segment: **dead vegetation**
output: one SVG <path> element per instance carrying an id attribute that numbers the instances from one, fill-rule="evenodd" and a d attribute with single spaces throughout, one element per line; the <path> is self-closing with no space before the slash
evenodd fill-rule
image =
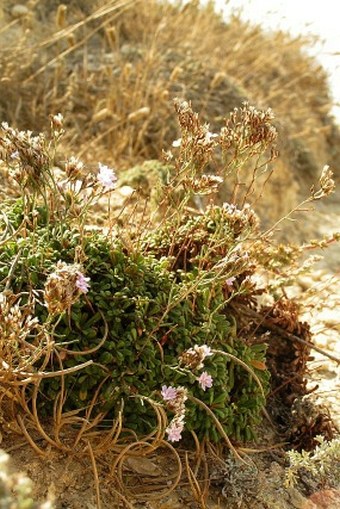
<path id="1" fill-rule="evenodd" d="M 197 2 L 171 4 L 155 0 L 132 1 L 124 0 L 85 2 L 46 2 L 29 1 L 26 15 L 15 17 L 14 2 L 7 0 L 2 8 L 0 58 L 0 118 L 22 129 L 40 130 L 46 128 L 46 114 L 61 112 L 67 118 L 68 136 L 66 146 L 78 147 L 78 155 L 91 163 L 104 156 L 122 169 L 144 160 L 158 158 L 162 150 L 167 148 L 176 137 L 177 128 L 172 116 L 172 99 L 176 96 L 191 100 L 203 118 L 209 118 L 212 129 L 220 128 L 227 113 L 247 99 L 253 104 L 262 108 L 270 106 L 275 112 L 281 142 L 280 151 L 282 155 L 279 182 L 293 189 L 292 181 L 297 180 L 308 185 L 325 163 L 331 164 L 338 160 L 337 132 L 330 114 L 331 102 L 325 72 L 305 50 L 312 41 L 301 38 L 293 39 L 283 32 L 266 33 L 260 28 L 234 17 L 226 23 L 214 12 L 211 4 L 202 9 Z"/>

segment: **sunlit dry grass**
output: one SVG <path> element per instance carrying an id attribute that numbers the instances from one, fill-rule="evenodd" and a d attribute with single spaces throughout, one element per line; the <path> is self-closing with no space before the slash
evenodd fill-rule
<path id="1" fill-rule="evenodd" d="M 334 126 L 329 115 L 331 105 L 325 73 L 313 58 L 309 57 L 304 50 L 309 41 L 302 38 L 293 39 L 283 32 L 265 33 L 260 27 L 241 21 L 236 15 L 226 24 L 210 5 L 204 8 L 191 1 L 186 7 L 179 1 L 176 5 L 154 0 L 100 0 L 95 2 L 63 2 L 35 3 L 26 16 L 19 18 L 11 16 L 11 1 L 5 4 L 0 32 L 0 118 L 20 127 L 39 130 L 46 128 L 47 113 L 61 111 L 67 119 L 69 136 L 65 143 L 78 147 L 78 155 L 89 162 L 105 156 L 120 167 L 126 167 L 145 159 L 158 158 L 163 148 L 167 148 L 176 136 L 176 127 L 172 117 L 172 97 L 179 96 L 191 100 L 202 116 L 210 119 L 213 128 L 221 128 L 226 113 L 246 99 L 261 107 L 271 107 L 275 112 L 278 126 L 287 141 L 281 148 L 285 166 L 305 177 L 317 174 L 324 163 L 331 163 L 335 155 Z"/>

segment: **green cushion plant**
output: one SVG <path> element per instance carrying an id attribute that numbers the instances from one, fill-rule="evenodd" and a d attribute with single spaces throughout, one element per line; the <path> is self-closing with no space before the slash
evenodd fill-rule
<path id="1" fill-rule="evenodd" d="M 85 174 L 82 163 L 75 158 L 67 159 L 61 169 L 52 167 L 57 145 L 63 133 L 62 116 L 51 117 L 51 138 L 15 130 L 3 123 L 0 141 L 3 163 L 17 183 L 21 196 L 17 201 L 7 203 L 2 212 L 0 255 L 0 318 L 3 382 L 24 412 L 31 412 L 39 419 L 66 414 L 101 421 L 117 419 L 137 436 L 166 432 L 169 440 L 179 441 L 183 432 L 193 431 L 200 439 L 253 440 L 269 388 L 269 373 L 265 364 L 266 345 L 262 337 L 247 334 L 247 327 L 238 322 L 241 306 L 255 309 L 257 296 L 267 290 L 257 288 L 252 278 L 256 270 L 251 250 L 261 242 L 257 217 L 244 200 L 254 192 L 253 183 L 263 160 L 273 158 L 276 133 L 270 123 L 271 113 L 258 111 L 245 105 L 239 114 L 235 110 L 218 136 L 209 132 L 209 126 L 201 124 L 188 103 L 177 101 L 175 105 L 183 138 L 176 143 L 180 151 L 172 166 L 172 172 L 159 188 L 159 213 L 149 219 L 143 228 L 126 225 L 119 229 L 110 215 L 108 233 L 97 232 L 88 227 L 91 207 L 114 191 L 117 179 L 113 171 L 100 163 L 98 175 Z M 237 182 L 233 195 L 237 199 L 242 165 L 252 158 L 257 161 L 250 185 L 240 197 L 240 209 L 234 204 L 213 205 L 219 184 L 232 172 Z M 209 168 L 214 150 L 220 150 L 225 164 L 218 175 L 212 175 Z M 322 190 L 331 188 L 325 174 Z M 201 210 L 192 210 L 195 199 Z M 208 197 L 212 204 L 206 206 L 204 200 Z"/>

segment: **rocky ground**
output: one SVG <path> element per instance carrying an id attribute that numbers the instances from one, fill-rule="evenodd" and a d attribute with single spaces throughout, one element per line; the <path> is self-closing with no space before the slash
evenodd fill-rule
<path id="1" fill-rule="evenodd" d="M 340 278 L 336 275 L 331 275 L 322 271 L 317 271 L 312 278 L 305 278 L 301 280 L 302 287 L 307 289 L 316 290 L 318 297 L 318 304 L 316 308 L 312 309 L 306 309 L 303 318 L 310 323 L 314 337 L 315 344 L 320 348 L 340 359 L 340 313 L 339 309 L 340 297 Z M 340 375 L 339 364 L 314 350 L 313 354 L 314 360 L 309 362 L 310 376 L 309 385 L 311 389 L 317 383 L 318 387 L 314 394 L 317 402 L 325 405 L 330 409 L 332 417 L 338 428 L 340 429 L 340 400 L 339 396 L 340 386 Z M 305 290 L 301 290 L 302 295 Z"/>
<path id="2" fill-rule="evenodd" d="M 335 242 L 326 249 L 318 252 L 323 258 L 309 276 L 300 277 L 299 288 L 295 289 L 296 294 L 304 306 L 302 318 L 310 324 L 316 346 L 324 350 L 340 360 L 340 245 Z M 317 383 L 318 387 L 314 394 L 318 403 L 324 404 L 330 409 L 332 418 L 340 430 L 340 373 L 339 364 L 319 352 L 313 351 L 314 360 L 309 362 L 310 374 L 309 388 L 313 388 Z M 340 230 L 340 192 L 338 187 L 334 195 L 319 204 L 307 223 L 307 228 L 316 236 L 328 236 Z"/>

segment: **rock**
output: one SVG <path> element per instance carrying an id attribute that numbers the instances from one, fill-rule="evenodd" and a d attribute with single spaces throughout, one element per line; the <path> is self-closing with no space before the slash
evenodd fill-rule
<path id="1" fill-rule="evenodd" d="M 330 489 L 328 490 L 323 490 L 319 492 L 315 493 L 310 497 L 310 501 L 315 504 L 318 509 L 339 509 L 340 505 L 340 490 Z"/>
<path id="2" fill-rule="evenodd" d="M 306 500 L 297 489 L 293 488 L 290 488 L 286 491 L 288 491 L 290 502 L 292 506 L 296 509 L 306 509 L 306 502 L 308 503 Z"/>
<path id="3" fill-rule="evenodd" d="M 122 196 L 126 198 L 131 196 L 135 191 L 133 187 L 126 185 L 124 185 L 118 189 L 117 192 L 122 195 Z"/>
<path id="4" fill-rule="evenodd" d="M 339 311 L 335 309 L 336 310 L 330 310 L 332 309 L 325 308 L 318 316 L 318 320 L 323 322 L 327 325 L 340 330 L 340 320 Z"/>
<path id="5" fill-rule="evenodd" d="M 327 347 L 329 338 L 328 338 L 326 334 L 318 334 L 314 339 L 315 344 L 320 348 L 325 348 Z"/>
<path id="6" fill-rule="evenodd" d="M 313 276 L 300 276 L 297 281 L 302 290 L 307 290 L 313 286 L 314 285 L 314 281 L 312 277 Z"/>
<path id="7" fill-rule="evenodd" d="M 181 501 L 176 493 L 173 493 L 165 500 L 152 507 L 159 509 L 183 509 L 183 502 Z"/>
<path id="8" fill-rule="evenodd" d="M 147 458 L 143 457 L 134 457 L 130 456 L 124 461 L 124 465 L 127 469 L 139 474 L 147 476 L 156 477 L 162 475 L 161 469 L 153 462 Z"/>
<path id="9" fill-rule="evenodd" d="M 11 11 L 11 13 L 12 17 L 17 18 L 23 17 L 28 15 L 30 12 L 30 11 L 25 5 L 19 4 L 15 4 L 17 5 L 14 5 Z"/>
<path id="10" fill-rule="evenodd" d="M 286 288 L 286 292 L 289 299 L 293 299 L 298 298 L 302 296 L 302 290 L 301 286 L 297 285 L 293 285 L 291 286 Z"/>

